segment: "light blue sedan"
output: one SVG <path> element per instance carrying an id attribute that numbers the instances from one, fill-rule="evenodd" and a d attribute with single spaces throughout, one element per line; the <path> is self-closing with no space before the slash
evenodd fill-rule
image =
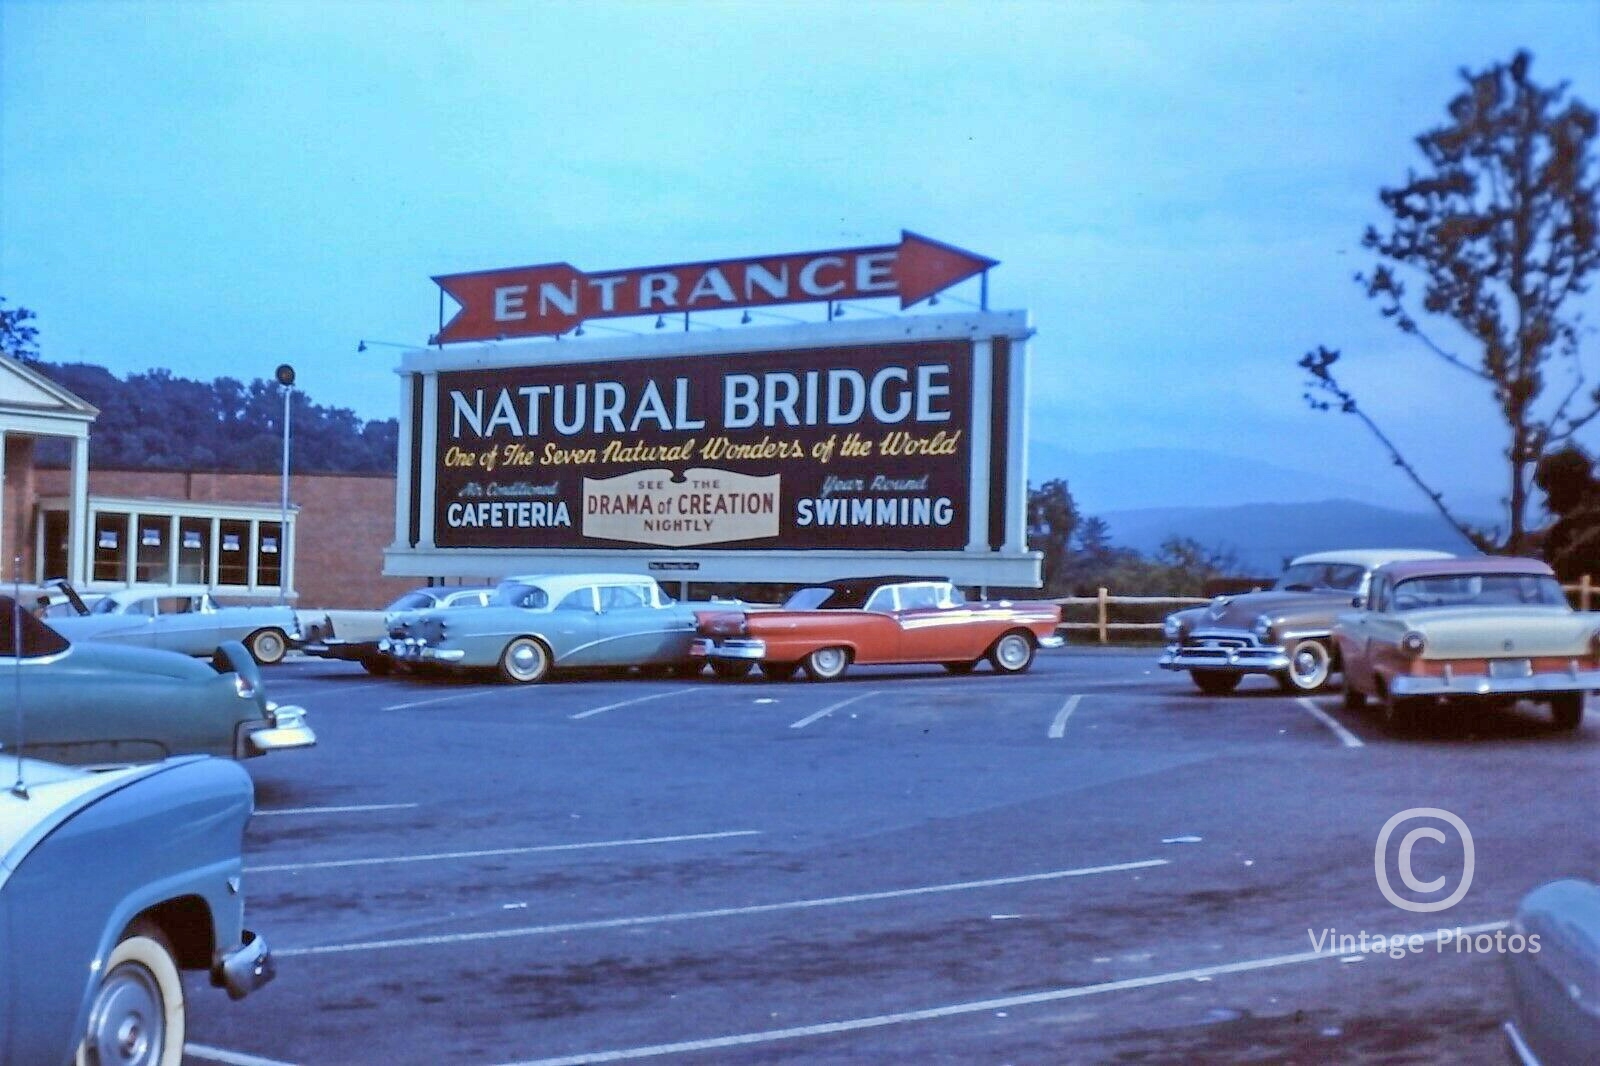
<path id="1" fill-rule="evenodd" d="M 294 611 L 286 606 L 221 606 L 202 588 L 174 588 L 170 589 L 127 589 L 113 592 L 70 617 L 51 617 L 48 624 L 72 641 L 107 641 L 197 656 L 210 656 L 221 642 L 241 641 L 257 663 L 269 666 L 282 660 L 299 628 Z"/>
<path id="2" fill-rule="evenodd" d="M 0 1062 L 49 1066 L 85 1063 L 174 1066 L 182 1057 L 187 1019 L 180 970 L 201 970 L 236 999 L 270 981 L 274 969 L 264 940 L 243 929 L 241 844 L 254 799 L 250 777 L 235 764 L 202 756 L 92 774 L 31 760 L 0 759 L 7 785 L 20 774 L 20 787 L 0 793 Z"/>
<path id="3" fill-rule="evenodd" d="M 632 574 L 583 574 L 575 575 L 533 575 L 510 578 L 498 585 L 493 605 L 465 611 L 427 611 L 398 618 L 379 647 L 397 663 L 408 666 L 433 665 L 464 669 L 493 669 L 506 681 L 525 684 L 542 681 L 555 669 L 636 666 L 693 671 L 688 652 L 696 631 L 695 605 L 677 603 L 650 578 Z"/>

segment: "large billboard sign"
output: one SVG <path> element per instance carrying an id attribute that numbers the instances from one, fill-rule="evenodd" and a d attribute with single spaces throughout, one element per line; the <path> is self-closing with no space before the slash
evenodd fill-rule
<path id="1" fill-rule="evenodd" d="M 564 262 L 437 276 L 433 279 L 460 307 L 434 338 L 440 344 L 563 334 L 589 319 L 684 313 L 804 303 L 898 297 L 902 309 L 995 266 L 995 260 L 905 230 L 897 244 L 585 273 Z"/>
<path id="2" fill-rule="evenodd" d="M 1033 334 L 1024 314 L 983 312 L 643 335 L 559 343 L 524 341 L 408 353 L 400 368 L 404 401 L 394 543 L 385 554 L 385 571 L 397 575 L 491 579 L 513 573 L 596 571 L 671 572 L 698 580 L 799 582 L 872 573 L 927 573 L 971 584 L 1037 585 L 1040 561 L 1025 545 L 1027 339 Z"/>
<path id="3" fill-rule="evenodd" d="M 559 548 L 638 546 L 749 548 L 961 549 L 968 542 L 972 343 L 944 341 L 755 353 L 717 360 L 694 356 L 440 373 L 438 383 L 435 543 L 441 547 L 518 547 Z"/>

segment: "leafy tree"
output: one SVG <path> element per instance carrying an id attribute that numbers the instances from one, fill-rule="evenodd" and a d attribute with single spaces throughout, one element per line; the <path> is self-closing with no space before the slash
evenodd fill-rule
<path id="1" fill-rule="evenodd" d="M 276 472 L 281 464 L 283 400 L 277 384 L 259 379 L 246 383 L 226 376 L 207 382 L 179 377 L 162 368 L 130 375 L 122 380 L 96 364 L 39 364 L 41 371 L 101 410 L 94 427 L 93 463 L 96 467 L 257 472 Z M 351 410 L 315 404 L 304 392 L 296 391 L 292 399 L 291 463 L 294 470 L 307 473 L 360 473 L 393 471 L 397 452 L 398 426 L 396 419 L 363 421 Z M 41 446 L 40 463 L 64 463 L 64 453 Z"/>
<path id="2" fill-rule="evenodd" d="M 1372 271 L 1355 276 L 1386 319 L 1436 357 L 1489 387 L 1508 433 L 1507 551 L 1525 551 L 1531 474 L 1542 457 L 1559 448 L 1600 413 L 1600 388 L 1589 388 L 1579 358 L 1580 314 L 1570 306 L 1600 262 L 1600 182 L 1593 171 L 1597 114 L 1578 99 L 1567 99 L 1567 85 L 1541 86 L 1529 78 L 1530 55 L 1520 50 L 1511 61 L 1477 73 L 1462 71 L 1465 89 L 1448 104 L 1449 120 L 1415 139 L 1427 167 L 1408 173 L 1405 185 L 1381 190 L 1379 199 L 1390 216 L 1384 228 L 1368 227 L 1362 245 L 1380 257 Z M 1357 414 L 1453 525 L 1481 543 L 1498 538 L 1462 524 L 1340 384 L 1333 370 L 1340 353 L 1320 346 L 1299 361 L 1310 377 L 1307 398 L 1314 408 Z M 1435 320 L 1449 323 L 1472 351 L 1467 355 L 1432 332 Z M 1420 280 L 1420 302 L 1411 297 L 1406 276 Z"/>
<path id="3" fill-rule="evenodd" d="M 1600 575 L 1600 479 L 1596 479 L 1593 460 L 1581 449 L 1573 444 L 1543 457 L 1536 468 L 1533 482 L 1545 495 L 1547 508 L 1556 518 L 1544 535 L 1543 554 L 1563 581 L 1575 581 L 1584 574 Z"/>
<path id="4" fill-rule="evenodd" d="M 28 324 L 37 317 L 31 310 L 23 307 L 9 309 L 4 306 L 5 298 L 0 295 L 0 354 L 26 362 L 32 362 L 38 358 L 37 339 L 37 328 Z"/>
<path id="5" fill-rule="evenodd" d="M 1027 524 L 1029 547 L 1042 553 L 1042 572 L 1045 589 L 1055 589 L 1067 570 L 1073 533 L 1079 523 L 1079 513 L 1065 480 L 1052 478 L 1037 489 L 1029 488 Z"/>

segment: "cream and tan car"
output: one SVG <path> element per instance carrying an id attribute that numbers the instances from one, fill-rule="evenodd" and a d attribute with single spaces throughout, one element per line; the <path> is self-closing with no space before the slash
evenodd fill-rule
<path id="1" fill-rule="evenodd" d="M 1337 619 L 1334 631 L 1345 672 L 1345 706 L 1358 710 L 1370 697 L 1381 704 L 1387 726 L 1404 732 L 1428 704 L 1461 700 L 1507 704 L 1523 699 L 1546 703 L 1558 728 L 1572 730 L 1581 724 L 1586 693 L 1600 688 L 1600 618 L 1573 611 L 1551 568 L 1539 560 L 1502 557 L 1481 558 L 1397 563 L 1380 568 L 1373 576 L 1369 597 Z"/>
<path id="2" fill-rule="evenodd" d="M 1340 667 L 1332 638 L 1333 621 L 1340 612 L 1348 610 L 1354 597 L 1365 595 L 1372 572 L 1381 565 L 1397 561 L 1453 558 L 1445 552 L 1401 549 L 1368 549 L 1314 553 L 1295 558 L 1271 590 L 1219 597 L 1206 606 L 1177 612 L 1165 619 L 1167 647 L 1158 664 L 1166 670 L 1188 670 L 1196 686 L 1209 695 L 1229 694 L 1247 673 L 1273 676 L 1284 690 L 1301 694 L 1321 690 Z"/>

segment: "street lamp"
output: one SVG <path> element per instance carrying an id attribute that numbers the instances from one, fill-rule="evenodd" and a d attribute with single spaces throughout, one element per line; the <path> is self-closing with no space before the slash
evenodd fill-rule
<path id="1" fill-rule="evenodd" d="M 287 517 L 289 506 L 290 436 L 291 401 L 296 377 L 294 368 L 288 364 L 281 364 L 276 368 L 275 379 L 282 391 L 284 403 L 283 416 L 283 438 L 281 480 L 281 499 L 278 560 L 279 572 L 280 602 L 287 602 L 287 592 L 289 539 L 287 533 Z"/>

